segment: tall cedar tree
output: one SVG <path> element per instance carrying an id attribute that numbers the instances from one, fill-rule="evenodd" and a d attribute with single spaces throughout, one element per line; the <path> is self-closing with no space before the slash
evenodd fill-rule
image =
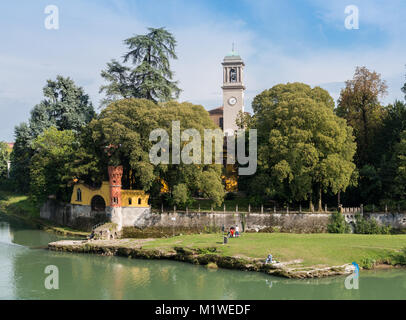
<path id="1" fill-rule="evenodd" d="M 164 28 L 148 28 L 149 32 L 145 35 L 139 35 L 126 39 L 123 43 L 130 49 L 123 57 L 123 63 L 130 62 L 134 67 L 124 65 L 113 59 L 107 65 L 107 69 L 102 71 L 101 76 L 109 83 L 100 88 L 100 92 L 105 92 L 106 97 L 101 104 L 105 106 L 114 101 L 124 98 L 143 98 L 157 102 L 166 102 L 178 98 L 180 90 L 177 85 L 178 81 L 172 81 L 174 75 L 170 68 L 170 59 L 177 59 L 175 51 L 176 41 L 173 35 Z"/>

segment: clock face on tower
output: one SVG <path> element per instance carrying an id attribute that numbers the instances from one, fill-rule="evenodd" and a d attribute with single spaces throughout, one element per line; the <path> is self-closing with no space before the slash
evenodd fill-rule
<path id="1" fill-rule="evenodd" d="M 237 99 L 235 97 L 231 97 L 228 101 L 228 102 L 230 106 L 234 106 L 237 102 Z"/>

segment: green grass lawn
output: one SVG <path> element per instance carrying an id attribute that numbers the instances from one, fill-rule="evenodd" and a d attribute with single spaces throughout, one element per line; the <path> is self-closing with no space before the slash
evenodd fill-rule
<path id="1" fill-rule="evenodd" d="M 171 238 L 154 240 L 145 244 L 143 248 L 147 249 L 156 248 L 167 250 L 172 250 L 175 246 L 193 248 L 207 248 L 216 247 L 218 253 L 227 256 L 234 256 L 265 259 L 269 253 L 278 260 L 284 262 L 299 259 L 303 259 L 303 266 L 325 265 L 330 266 L 356 262 L 360 264 L 363 259 L 372 259 L 378 261 L 393 261 L 393 257 L 400 254 L 402 248 L 406 248 L 406 235 L 366 235 L 344 234 L 299 234 L 277 233 L 245 233 L 239 238 L 232 238 L 227 245 L 222 245 L 222 234 L 185 235 Z"/>

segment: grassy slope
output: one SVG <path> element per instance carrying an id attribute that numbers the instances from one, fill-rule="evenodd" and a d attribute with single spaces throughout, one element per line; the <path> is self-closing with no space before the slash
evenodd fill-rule
<path id="1" fill-rule="evenodd" d="M 6 191 L 0 190 L 0 211 L 17 216 L 40 227 L 45 230 L 55 232 L 59 234 L 82 237 L 85 237 L 90 233 L 74 230 L 68 227 L 63 227 L 57 226 L 46 220 L 40 219 L 39 209 L 31 202 L 27 196 L 23 195 L 17 195 L 13 193 Z"/>
<path id="2" fill-rule="evenodd" d="M 343 234 L 315 234 L 259 233 L 246 233 L 240 238 L 229 239 L 229 244 L 223 246 L 221 234 L 188 235 L 165 239 L 157 239 L 142 246 L 146 249 L 157 248 L 169 250 L 177 246 L 181 247 L 200 248 L 216 247 L 218 253 L 228 256 L 235 256 L 265 259 L 270 252 L 278 260 L 283 262 L 298 259 L 303 259 L 303 266 L 326 265 L 331 266 L 354 262 L 360 263 L 365 258 L 373 259 L 379 261 L 393 260 L 393 256 L 399 254 L 400 250 L 406 246 L 406 235 L 365 235 Z"/>

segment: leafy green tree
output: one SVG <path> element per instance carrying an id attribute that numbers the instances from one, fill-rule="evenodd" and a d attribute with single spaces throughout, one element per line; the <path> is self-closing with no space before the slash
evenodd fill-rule
<path id="1" fill-rule="evenodd" d="M 65 130 L 61 131 L 53 126 L 46 130 L 33 141 L 32 145 L 34 153 L 30 163 L 30 186 L 30 194 L 32 198 L 37 204 L 42 204 L 50 195 L 61 201 L 70 201 L 73 182 L 80 181 L 95 187 L 99 187 L 101 183 L 106 177 L 105 166 L 102 162 L 102 150 L 94 149 L 94 142 L 89 128 L 86 128 L 80 135 L 71 130 Z"/>
<path id="2" fill-rule="evenodd" d="M 35 139 L 47 129 L 51 127 L 55 127 L 59 130 L 71 130 L 78 134 L 83 128 L 95 115 L 93 107 L 88 96 L 81 87 L 77 87 L 71 78 L 65 78 L 61 76 L 57 76 L 56 81 L 48 80 L 46 85 L 43 89 L 44 99 L 32 109 L 30 118 L 28 123 L 23 123 L 15 128 L 15 145 L 11 157 L 11 175 L 15 183 L 18 190 L 24 192 L 28 191 L 30 171 L 30 160 L 35 153 L 32 144 Z"/>
<path id="3" fill-rule="evenodd" d="M 405 130 L 401 133 L 400 138 L 400 142 L 396 145 L 395 149 L 395 153 L 397 165 L 396 178 L 393 180 L 396 184 L 397 188 L 397 192 L 403 200 L 404 199 L 406 198 L 406 130 Z"/>
<path id="4" fill-rule="evenodd" d="M 348 124 L 353 128 L 357 144 L 357 152 L 355 158 L 358 168 L 362 168 L 366 164 L 374 164 L 376 161 L 375 153 L 371 151 L 373 143 L 382 124 L 383 119 L 385 115 L 385 111 L 378 99 L 387 93 L 387 86 L 385 81 L 381 79 L 381 75 L 374 71 L 370 71 L 365 67 L 357 67 L 353 79 L 346 81 L 346 86 L 341 92 L 336 111 L 337 115 L 346 119 Z"/>
<path id="5" fill-rule="evenodd" d="M 29 127 L 25 122 L 15 127 L 15 142 L 13 150 L 10 156 L 11 162 L 10 176 L 14 186 L 19 191 L 25 193 L 29 192 L 29 183 L 26 182 L 29 180 L 30 173 L 29 175 L 30 170 L 29 167 L 31 158 L 34 152 L 31 145 L 33 137 L 32 132 Z"/>
<path id="6" fill-rule="evenodd" d="M 8 147 L 7 143 L 3 142 L 0 142 L 0 179 L 4 179 L 7 178 L 8 171 L 8 167 L 9 155 Z"/>
<path id="7" fill-rule="evenodd" d="M 374 152 L 381 156 L 389 157 L 393 154 L 395 146 L 400 140 L 401 133 L 406 129 L 406 104 L 401 101 L 396 101 L 392 104 L 389 104 L 385 109 L 385 117 L 384 117 L 381 129 L 378 135 L 375 140 L 376 141 L 375 145 Z"/>
<path id="8" fill-rule="evenodd" d="M 70 167 L 70 171 L 69 175 L 74 179 L 96 188 L 100 186 L 102 182 L 107 180 L 108 176 L 106 168 L 107 166 L 107 160 L 105 156 L 105 148 L 98 146 L 97 141 L 94 140 L 92 133 L 93 133 L 89 125 L 85 126 L 76 138 L 77 147 L 75 157 Z"/>
<path id="9" fill-rule="evenodd" d="M 33 147 L 35 153 L 31 160 L 30 171 L 30 193 L 33 199 L 37 203 L 41 203 L 45 201 L 50 194 L 61 200 L 69 201 L 71 190 L 67 182 L 72 182 L 72 178 L 69 174 L 71 171 L 72 164 L 75 159 L 78 146 L 74 132 L 71 130 L 58 131 L 54 126 L 46 130 L 33 141 Z"/>
<path id="10" fill-rule="evenodd" d="M 60 130 L 72 130 L 79 132 L 95 115 L 93 107 L 87 94 L 85 94 L 83 88 L 76 86 L 72 79 L 58 75 L 56 81 L 47 80 L 47 84 L 43 89 L 44 99 L 37 105 L 33 108 L 29 122 L 30 128 L 34 137 L 36 137 L 49 127 L 53 126 Z"/>
<path id="11" fill-rule="evenodd" d="M 174 203 L 186 206 L 189 201 L 190 197 L 189 195 L 189 191 L 187 185 L 183 183 L 182 183 L 175 185 L 172 192 L 173 196 Z"/>
<path id="12" fill-rule="evenodd" d="M 378 134 L 373 143 L 373 151 L 379 161 L 375 165 L 377 174 L 379 177 L 381 187 L 377 189 L 371 189 L 369 184 L 366 189 L 362 189 L 364 194 L 370 199 L 363 201 L 368 201 L 368 203 L 378 203 L 379 200 L 392 199 L 400 195 L 398 191 L 402 189 L 402 186 L 398 184 L 399 180 L 396 178 L 398 174 L 397 169 L 399 164 L 399 160 L 397 155 L 398 145 L 401 141 L 402 132 L 406 130 L 406 103 L 399 101 L 395 101 L 394 103 L 387 106 L 385 115 L 381 129 Z M 372 193 L 369 195 L 365 194 L 365 190 L 369 189 Z"/>
<path id="13" fill-rule="evenodd" d="M 107 64 L 107 68 L 101 72 L 101 76 L 109 83 L 101 87 L 100 92 L 105 92 L 107 98 L 101 102 L 103 105 L 107 105 L 111 102 L 123 98 L 143 98 L 157 102 L 159 101 L 163 102 L 175 99 L 179 96 L 180 90 L 177 86 L 177 81 L 172 81 L 173 73 L 170 68 L 170 59 L 177 59 L 175 51 L 176 41 L 173 35 L 164 28 L 148 28 L 149 32 L 145 35 L 139 35 L 129 38 L 124 41 L 129 50 L 124 56 L 123 63 L 131 62 L 134 67 L 129 67 L 114 60 Z"/>
<path id="14" fill-rule="evenodd" d="M 149 192 L 154 196 L 158 196 L 161 186 L 161 181 L 164 180 L 168 186 L 172 197 L 179 204 L 185 203 L 185 197 L 202 193 L 217 204 L 221 204 L 224 196 L 224 190 L 221 180 L 221 166 L 213 164 L 186 164 L 182 162 L 178 164 L 173 163 L 153 165 L 150 160 L 149 153 L 154 143 L 149 140 L 150 133 L 154 130 L 160 128 L 164 130 L 169 134 L 170 142 L 172 147 L 172 121 L 179 121 L 181 133 L 186 129 L 194 128 L 200 133 L 202 149 L 204 129 L 216 129 L 204 107 L 186 103 L 180 103 L 173 101 L 158 105 L 152 101 L 145 99 L 137 99 L 133 98 L 114 102 L 102 111 L 98 119 L 93 121 L 90 125 L 95 143 L 99 149 L 105 149 L 105 157 L 108 158 L 108 163 L 114 165 L 124 165 L 123 188 L 142 189 Z M 185 146 L 188 142 L 182 142 L 181 147 Z"/>
<path id="15" fill-rule="evenodd" d="M 317 191 L 319 202 L 319 210 L 322 210 L 322 193 L 329 190 L 335 194 L 346 189 L 350 182 L 355 170 L 353 159 L 356 147 L 351 127 L 347 126 L 345 120 L 335 115 L 333 109 L 334 103 L 328 92 L 318 87 L 312 88 L 306 84 L 298 83 L 279 84 L 255 97 L 252 104 L 254 112 L 251 127 L 258 129 L 258 171 L 251 184 L 253 190 L 258 191 L 263 190 L 266 196 L 281 198 L 290 201 L 310 200 L 311 209 L 313 195 Z"/>
<path id="16" fill-rule="evenodd" d="M 377 200 L 381 198 L 382 191 L 382 180 L 379 174 L 379 170 L 377 170 L 374 166 L 368 165 L 364 165 L 359 172 L 359 183 L 358 187 L 360 196 L 359 201 L 361 200 L 365 203 L 376 203 Z"/>
<path id="17" fill-rule="evenodd" d="M 341 233 L 339 234 L 345 233 L 349 233 L 351 230 L 350 226 L 346 223 L 344 216 L 340 213 L 339 212 L 335 212 L 330 216 L 328 226 L 327 224 L 327 229 L 328 233 Z"/>

